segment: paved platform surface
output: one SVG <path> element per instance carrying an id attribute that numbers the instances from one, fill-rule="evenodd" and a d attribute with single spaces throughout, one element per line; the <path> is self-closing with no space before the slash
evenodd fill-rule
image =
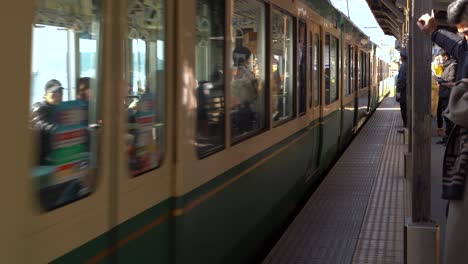
<path id="1" fill-rule="evenodd" d="M 404 227 L 404 220 L 408 212 L 406 182 L 404 176 L 404 153 L 406 149 L 403 136 L 396 131 L 402 127 L 399 107 L 392 98 L 386 98 L 335 165 L 263 262 L 284 264 L 289 263 L 329 263 L 333 264 L 346 263 L 403 263 L 404 251 L 403 233 Z"/>

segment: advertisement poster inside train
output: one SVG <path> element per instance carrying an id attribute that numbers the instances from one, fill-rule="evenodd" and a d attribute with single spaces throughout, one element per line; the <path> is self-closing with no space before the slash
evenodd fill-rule
<path id="1" fill-rule="evenodd" d="M 86 101 L 80 100 L 62 102 L 56 109 L 55 114 L 55 120 L 57 124 L 57 128 L 52 135 L 51 148 L 51 152 L 48 158 L 50 165 L 55 166 L 54 179 L 54 183 L 59 183 L 75 179 L 81 179 L 88 173 L 90 161 L 88 126 L 88 106 Z"/>
<path id="2" fill-rule="evenodd" d="M 155 108 L 155 97 L 153 93 L 148 93 L 140 96 L 134 114 L 133 112 L 134 118 L 132 118 L 134 123 L 130 132 L 131 141 L 129 145 L 129 168 L 133 176 L 135 176 L 144 172 L 155 168 L 159 166 L 158 161 L 158 154 L 156 142 L 157 134 L 156 136 L 155 121 L 156 117 Z"/>

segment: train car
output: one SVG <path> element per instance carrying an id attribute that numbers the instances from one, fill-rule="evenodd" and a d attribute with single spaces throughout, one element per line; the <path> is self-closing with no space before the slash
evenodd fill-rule
<path id="1" fill-rule="evenodd" d="M 377 46 L 342 14 L 326 1 L 294 0 L 36 0 L 2 2 L 0 22 L 4 38 L 0 46 L 0 69 L 6 98 L 0 106 L 5 117 L 5 126 L 1 131 L 3 186 L 0 196 L 2 215 L 0 246 L 4 263 L 245 263 L 257 259 L 264 246 L 288 220 L 297 205 L 324 174 L 388 91 L 387 65 L 375 55 Z"/>

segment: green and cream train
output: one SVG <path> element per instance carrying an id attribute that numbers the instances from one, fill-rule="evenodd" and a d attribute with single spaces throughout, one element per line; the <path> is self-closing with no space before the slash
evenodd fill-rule
<path id="1" fill-rule="evenodd" d="M 0 25 L 3 36 L 0 46 L 0 69 L 4 95 L 12 94 L 0 104 L 4 117 L 0 137 L 2 149 L 2 174 L 0 242 L 3 263 L 247 263 L 259 258 L 258 253 L 290 217 L 298 203 L 348 144 L 353 136 L 390 89 L 391 84 L 386 63 L 377 56 L 378 47 L 328 1 L 300 0 L 30 0 L 1 2 Z"/>

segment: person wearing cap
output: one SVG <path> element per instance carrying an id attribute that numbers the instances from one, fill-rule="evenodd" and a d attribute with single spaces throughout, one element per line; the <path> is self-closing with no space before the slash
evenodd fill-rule
<path id="1" fill-rule="evenodd" d="M 396 88 L 397 94 L 397 101 L 399 101 L 400 105 L 401 114 L 403 122 L 403 125 L 406 129 L 407 125 L 407 101 L 406 94 L 407 86 L 406 88 L 407 78 L 407 54 L 405 50 L 401 50 L 403 51 L 400 51 L 400 59 L 402 63 L 400 67 L 398 75 Z M 401 129 L 397 131 L 400 133 L 403 133 L 404 131 L 405 130 Z"/>
<path id="2" fill-rule="evenodd" d="M 63 92 L 63 88 L 61 84 L 58 80 L 52 79 L 46 83 L 45 88 L 44 100 L 41 102 L 33 103 L 31 111 L 32 119 L 31 121 L 33 129 L 39 132 L 40 137 L 39 158 L 39 165 L 48 165 L 47 157 L 50 152 L 51 148 L 50 143 L 51 132 L 56 128 L 56 123 L 54 120 L 54 108 L 62 102 Z"/>

